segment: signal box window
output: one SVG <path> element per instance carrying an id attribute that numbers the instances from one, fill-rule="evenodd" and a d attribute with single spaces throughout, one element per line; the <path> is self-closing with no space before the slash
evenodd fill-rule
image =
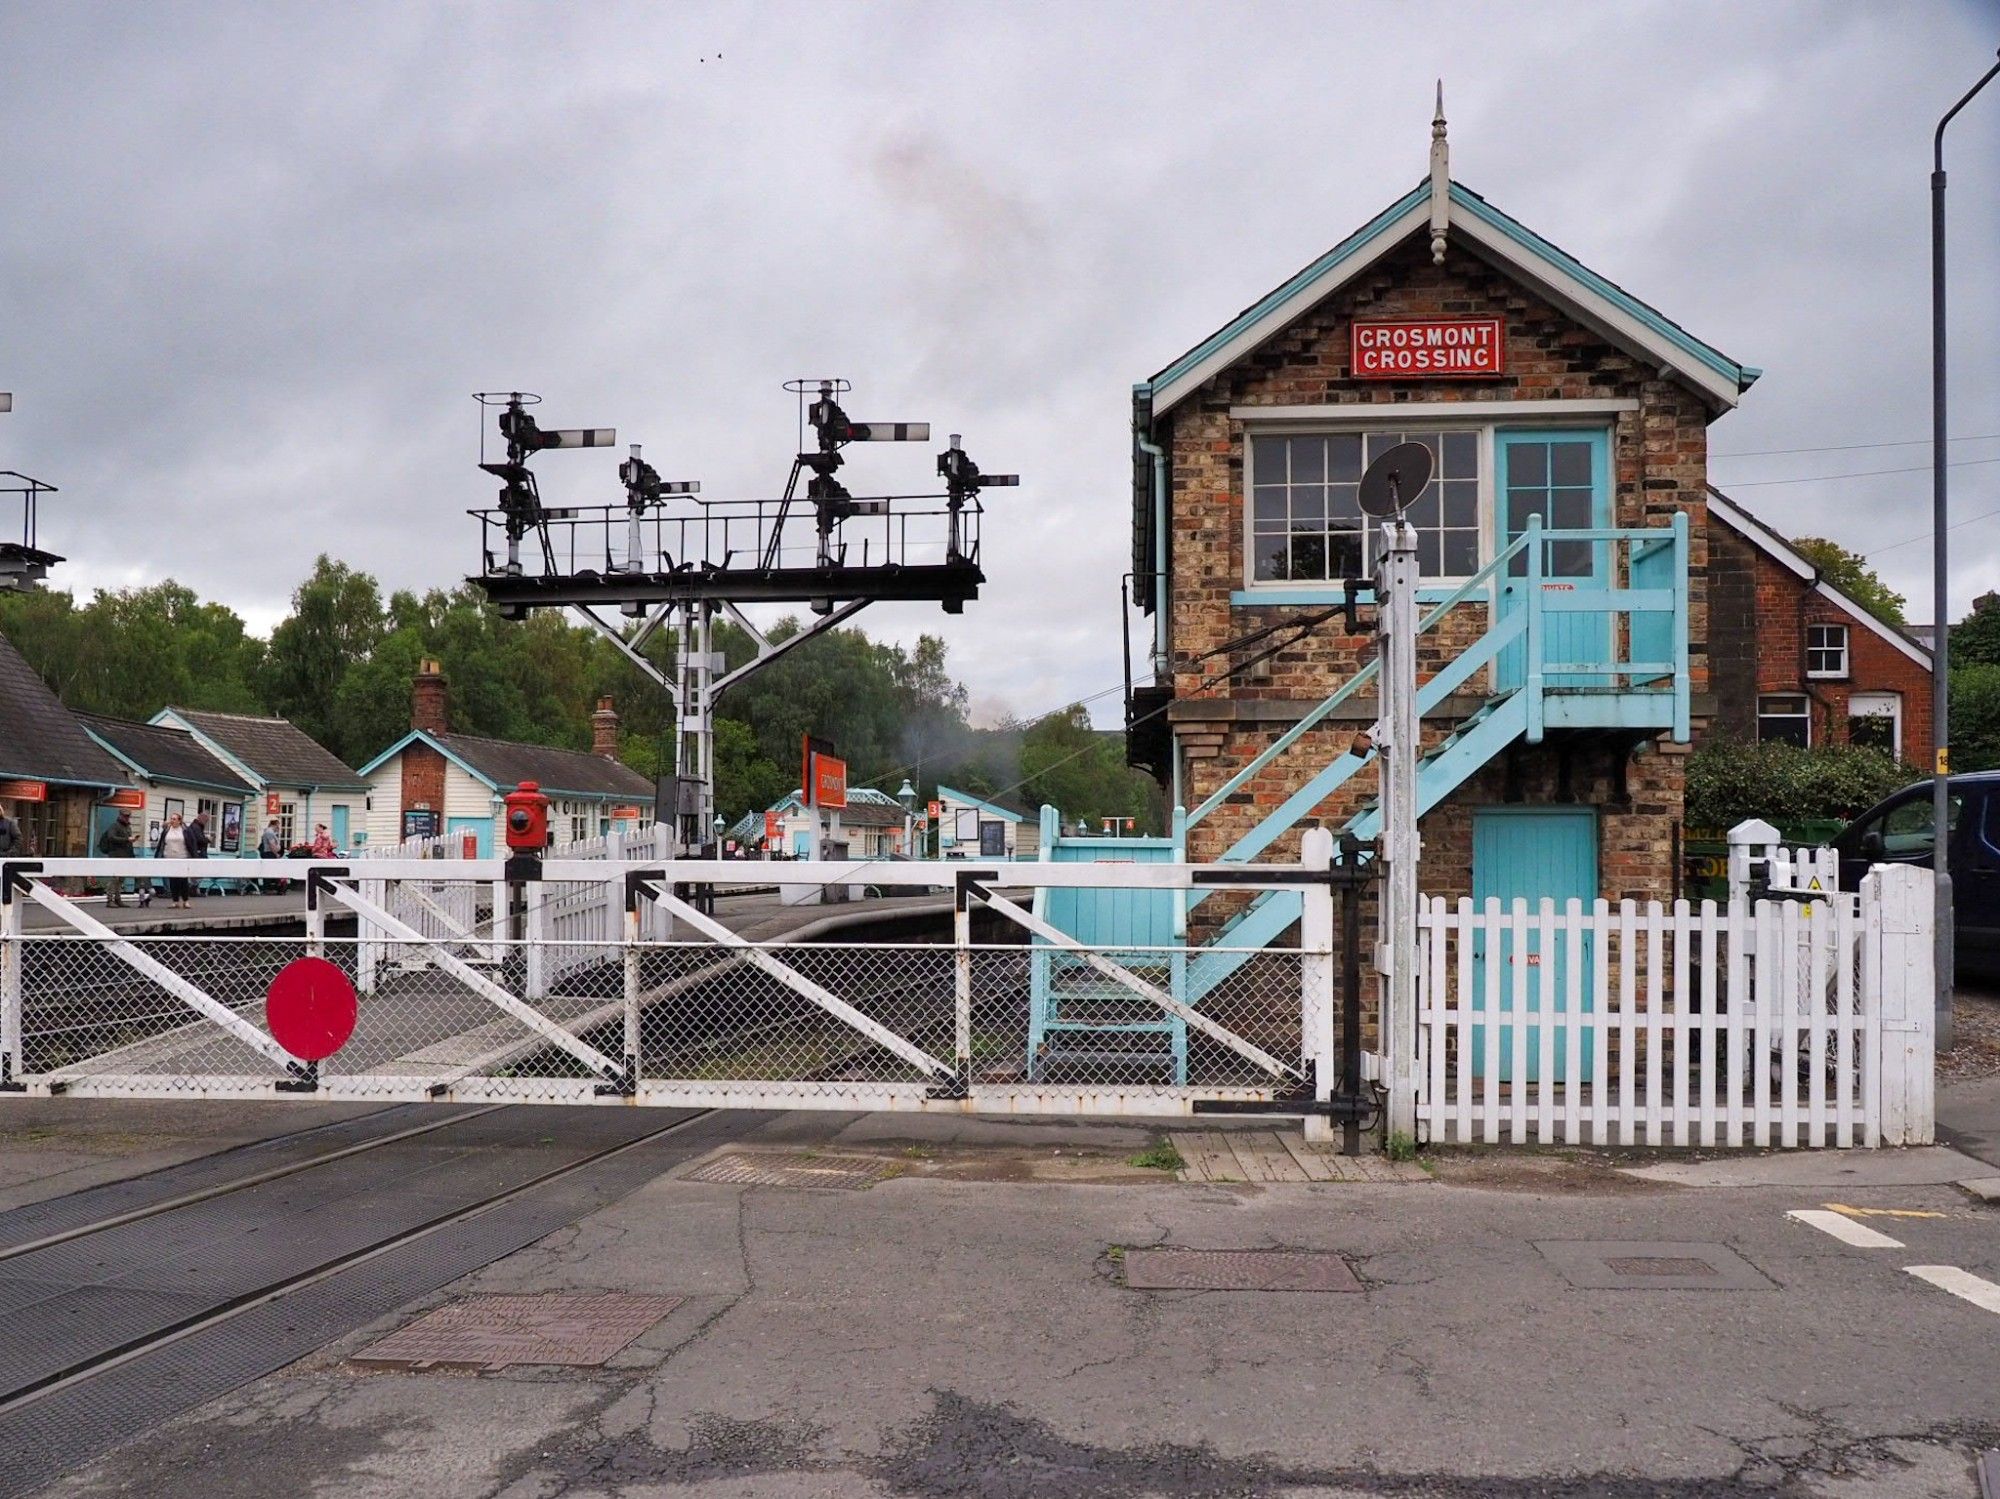
<path id="1" fill-rule="evenodd" d="M 1782 742 L 1804 747 L 1810 744 L 1810 719 L 1807 698 L 1802 694 L 1776 694 L 1761 696 L 1758 700 L 1757 735 L 1759 742 Z"/>
<path id="2" fill-rule="evenodd" d="M 1377 523 L 1359 510 L 1359 481 L 1368 464 L 1404 440 L 1419 443 L 1432 451 L 1435 475 L 1404 515 L 1417 530 L 1419 571 L 1424 578 L 1466 578 L 1479 568 L 1479 435 L 1474 431 L 1417 433 L 1383 432 L 1259 436 L 1251 439 L 1248 484 L 1251 497 L 1250 570 L 1252 583 L 1331 582 L 1366 573 Z"/>

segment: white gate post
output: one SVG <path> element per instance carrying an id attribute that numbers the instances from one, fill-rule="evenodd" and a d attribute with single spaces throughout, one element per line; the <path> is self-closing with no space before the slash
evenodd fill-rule
<path id="1" fill-rule="evenodd" d="M 1381 843 L 1378 855 L 1386 869 L 1381 907 L 1384 939 L 1379 951 L 1386 964 L 1383 1052 L 1386 1058 L 1387 1134 L 1416 1138 L 1417 896 L 1421 840 L 1417 828 L 1417 764 L 1421 750 L 1416 688 L 1416 532 L 1400 519 L 1382 528 L 1385 541 L 1377 566 L 1381 714 L 1374 738 L 1382 754 Z"/>
<path id="2" fill-rule="evenodd" d="M 25 965 L 23 941 L 25 902 L 21 892 L 12 887 L 10 881 L 9 887 L 0 893 L 0 1084 L 13 1084 L 25 1069 L 21 1051 L 24 972 Z"/>
<path id="3" fill-rule="evenodd" d="M 1301 923 L 1301 1059 L 1313 1067 L 1315 1099 L 1324 1102 L 1331 1098 L 1336 1078 L 1335 1019 L 1337 1011 L 1333 936 L 1336 922 L 1332 884 L 1321 882 L 1304 887 Z M 1333 834 L 1317 826 L 1304 831 L 1301 842 L 1301 864 L 1314 872 L 1331 870 L 1334 852 Z M 1306 1117 L 1303 1134 L 1308 1141 L 1330 1141 L 1335 1137 L 1332 1118 L 1322 1113 Z"/>
<path id="4" fill-rule="evenodd" d="M 1759 819 L 1749 819 L 1734 826 L 1726 832 L 1728 896 L 1731 900 L 1748 899 L 1753 878 L 1760 869 L 1768 873 L 1769 862 L 1781 841 L 1779 829 Z"/>
<path id="5" fill-rule="evenodd" d="M 1864 1003 L 1879 1006 L 1879 1055 L 1871 1060 L 1879 1081 L 1879 1135 L 1882 1145 L 1932 1144 L 1935 1130 L 1935 1013 L 1933 932 L 1934 890 L 1929 870 L 1899 865 L 1877 865 L 1863 878 L 1861 902 L 1864 945 Z"/>
<path id="6" fill-rule="evenodd" d="M 971 894 L 961 882 L 955 903 L 953 926 L 955 957 L 955 1060 L 961 1085 L 969 1088 L 972 1078 L 972 1029 L 971 1018 L 973 979 L 971 944 Z"/>
<path id="7" fill-rule="evenodd" d="M 627 1082 L 636 1089 L 640 1073 L 642 960 L 641 941 L 641 900 L 636 890 L 626 891 L 622 877 L 618 883 L 627 908 L 623 914 L 624 928 L 623 972 L 624 988 L 624 1031 L 623 1060 L 627 1070 Z"/>

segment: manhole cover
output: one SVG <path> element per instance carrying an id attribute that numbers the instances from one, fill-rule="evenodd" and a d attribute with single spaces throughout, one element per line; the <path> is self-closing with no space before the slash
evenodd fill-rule
<path id="1" fill-rule="evenodd" d="M 1126 1286 L 1136 1289 L 1165 1289 L 1333 1292 L 1359 1291 L 1362 1287 L 1349 1266 L 1336 1254 L 1311 1252 L 1147 1249 L 1128 1251 L 1123 1259 Z"/>
<path id="2" fill-rule="evenodd" d="M 1720 1290 L 1769 1288 L 1771 1283 L 1746 1260 L 1721 1244 L 1659 1241 L 1541 1241 L 1534 1246 L 1572 1286 L 1584 1289 Z"/>
<path id="3" fill-rule="evenodd" d="M 800 1188 L 865 1189 L 894 1174 L 896 1163 L 885 1158 L 829 1155 L 807 1152 L 747 1154 L 727 1151 L 687 1172 L 684 1179 L 725 1184 Z"/>
<path id="4" fill-rule="evenodd" d="M 1617 1274 L 1635 1276 L 1715 1276 L 1719 1271 L 1705 1259 L 1684 1257 L 1641 1257 L 1607 1257 L 1603 1263 Z"/>
<path id="5" fill-rule="evenodd" d="M 599 1366 L 678 1306 L 683 1298 L 605 1292 L 473 1297 L 439 1308 L 367 1348 L 353 1360 L 357 1363 L 419 1369 L 442 1366 L 497 1369 L 516 1364 Z"/>

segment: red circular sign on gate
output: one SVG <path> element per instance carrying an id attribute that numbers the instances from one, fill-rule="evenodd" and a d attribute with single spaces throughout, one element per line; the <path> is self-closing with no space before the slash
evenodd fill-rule
<path id="1" fill-rule="evenodd" d="M 319 957 L 303 957 L 290 962 L 275 976 L 267 992 L 266 1013 L 270 1034 L 288 1053 L 305 1061 L 317 1062 L 332 1056 L 349 1040 L 356 1025 L 358 1005 L 354 986 L 336 965 Z"/>

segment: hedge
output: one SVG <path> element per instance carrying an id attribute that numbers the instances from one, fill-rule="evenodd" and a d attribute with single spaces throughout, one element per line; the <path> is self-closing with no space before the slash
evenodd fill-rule
<path id="1" fill-rule="evenodd" d="M 1781 826 L 1819 819 L 1848 821 L 1891 793 L 1922 778 L 1925 772 L 1873 748 L 1840 745 L 1806 748 L 1780 743 L 1745 743 L 1713 739 L 1690 755 L 1687 766 L 1685 824 L 1691 828 L 1726 829 L 1750 817 Z"/>

